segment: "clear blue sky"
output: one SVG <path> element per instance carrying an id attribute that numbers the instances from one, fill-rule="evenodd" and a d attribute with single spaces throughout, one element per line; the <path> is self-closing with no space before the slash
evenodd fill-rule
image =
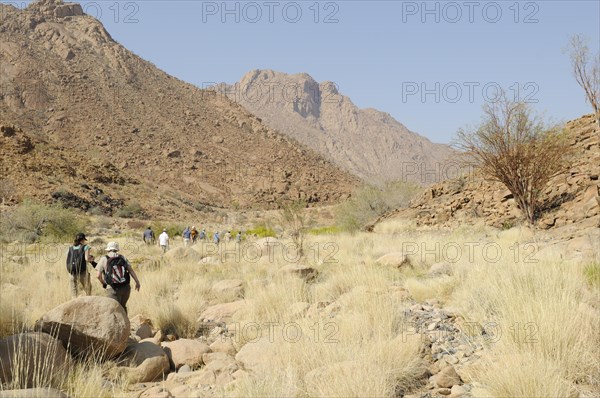
<path id="1" fill-rule="evenodd" d="M 272 69 L 288 73 L 307 72 L 318 81 L 331 80 L 361 108 L 372 107 L 389 113 L 409 128 L 437 142 L 450 142 L 458 128 L 479 122 L 483 101 L 493 99 L 496 85 L 529 102 L 539 111 L 554 121 L 569 120 L 592 111 L 571 74 L 569 57 L 561 52 L 572 34 L 582 34 L 589 39 L 590 48 L 597 53 L 600 46 L 600 1 L 414 1 L 210 1 L 81 1 L 88 14 L 99 16 L 114 39 L 168 73 L 201 87 L 209 82 L 234 82 L 251 69 Z"/>

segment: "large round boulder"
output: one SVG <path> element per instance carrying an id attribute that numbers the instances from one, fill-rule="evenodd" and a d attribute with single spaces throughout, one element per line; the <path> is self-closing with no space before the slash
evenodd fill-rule
<path id="1" fill-rule="evenodd" d="M 115 300 L 107 297 L 91 296 L 84 296 L 69 301 L 45 313 L 36 323 L 37 328 L 60 339 L 70 352 L 74 354 L 94 355 L 106 358 L 110 358 L 120 354 L 125 350 L 130 332 L 130 323 L 124 308 Z"/>
<path id="2" fill-rule="evenodd" d="M 378 258 L 375 262 L 381 265 L 400 269 L 406 267 L 413 267 L 413 261 L 408 255 L 401 251 L 397 252 L 392 252 L 384 255 Z"/>
<path id="3" fill-rule="evenodd" d="M 34 383 L 39 384 L 49 384 L 53 381 L 62 380 L 67 374 L 70 364 L 70 358 L 60 341 L 48 334 L 39 332 L 31 332 L 14 335 L 0 340 L 0 381 L 7 384 L 17 380 L 20 386 L 32 387 Z"/>

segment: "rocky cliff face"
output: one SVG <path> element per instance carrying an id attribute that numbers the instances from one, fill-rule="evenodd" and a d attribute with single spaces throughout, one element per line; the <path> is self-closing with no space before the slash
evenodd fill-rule
<path id="1" fill-rule="evenodd" d="M 236 206 L 274 208 L 279 200 L 302 198 L 312 203 L 330 203 L 346 197 L 358 181 L 308 148 L 269 127 L 236 103 L 173 78 L 114 41 L 98 20 L 84 14 L 78 4 L 67 4 L 53 0 L 31 3 L 24 11 L 2 3 L 0 27 L 0 124 L 18 127 L 23 137 L 28 135 L 38 150 L 58 151 L 76 171 L 81 163 L 101 173 L 99 165 L 109 164 L 127 181 L 138 181 L 137 185 L 126 184 L 117 189 L 124 202 L 134 199 L 157 211 L 167 208 L 192 211 L 198 204 L 222 207 Z M 34 196 L 48 201 L 47 192 L 38 191 L 35 184 L 26 181 L 29 175 L 24 169 L 20 175 L 14 169 L 31 161 L 30 153 L 5 153 L 2 180 L 14 187 L 17 196 Z M 59 189 L 77 196 L 82 194 L 75 186 L 94 178 L 80 172 L 73 176 L 65 176 L 50 159 L 45 174 L 56 176 L 43 182 L 51 190 Z"/>
<path id="2" fill-rule="evenodd" d="M 348 97 L 339 93 L 334 82 L 317 83 L 312 77 L 305 73 L 290 75 L 269 70 L 255 70 L 248 73 L 235 85 L 222 84 L 215 87 L 217 92 L 239 103 L 262 119 L 267 124 L 315 150 L 342 168 L 368 182 L 381 184 L 393 180 L 410 180 L 424 185 L 441 180 L 440 173 L 431 173 L 425 178 L 423 170 L 440 170 L 454 151 L 447 145 L 435 144 L 408 129 L 386 113 L 371 109 L 358 109 Z"/>

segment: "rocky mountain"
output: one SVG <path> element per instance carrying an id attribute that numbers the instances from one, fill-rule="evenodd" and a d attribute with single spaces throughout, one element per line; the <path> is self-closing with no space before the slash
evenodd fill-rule
<path id="1" fill-rule="evenodd" d="M 570 169 L 553 177 L 546 187 L 543 198 L 542 215 L 536 224 L 543 229 L 562 229 L 565 235 L 588 235 L 593 230 L 595 236 L 599 236 L 600 218 L 600 151 L 599 142 L 600 132 L 592 114 L 566 123 L 566 129 L 570 137 L 574 155 Z M 393 217 L 415 218 L 419 225 L 451 227 L 462 225 L 471 225 L 481 222 L 504 229 L 522 222 L 522 216 L 511 194 L 502 184 L 486 180 L 476 169 L 472 172 L 460 178 L 448 180 L 432 186 L 410 204 L 410 208 L 398 210 L 384 216 L 381 220 Z"/>
<path id="2" fill-rule="evenodd" d="M 453 151 L 449 146 L 435 143 L 411 131 L 388 114 L 374 109 L 360 109 L 346 96 L 340 93 L 333 82 L 317 83 L 310 75 L 303 73 L 291 75 L 270 70 L 254 70 L 249 72 L 233 85 L 221 84 L 215 86 L 215 90 L 222 95 L 234 100 L 259 117 L 269 126 L 282 132 L 317 151 L 340 167 L 368 182 L 381 184 L 393 180 L 410 180 L 425 185 L 441 179 L 439 171 Z M 422 178 L 429 171 L 435 171 L 428 173 L 427 178 Z"/>
<path id="3" fill-rule="evenodd" d="M 312 203 L 331 203 L 347 196 L 358 180 L 308 148 L 267 126 L 239 105 L 210 91 L 205 91 L 170 76 L 114 41 L 98 20 L 83 13 L 80 4 L 66 4 L 56 0 L 41 0 L 21 10 L 3 3 L 0 27 L 0 124 L 6 127 L 0 139 L 2 154 L 2 181 L 9 198 L 32 196 L 44 200 L 67 200 L 69 204 L 78 203 L 84 208 L 97 201 L 97 191 L 110 192 L 124 204 L 137 202 L 151 214 L 197 209 L 205 206 L 274 208 L 278 200 L 303 198 Z"/>

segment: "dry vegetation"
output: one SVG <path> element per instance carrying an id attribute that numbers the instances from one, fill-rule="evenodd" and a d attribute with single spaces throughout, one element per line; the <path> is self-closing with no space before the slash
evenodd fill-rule
<path id="1" fill-rule="evenodd" d="M 234 341 L 237 349 L 246 344 L 261 344 L 262 354 L 272 359 L 259 373 L 228 385 L 221 393 L 227 396 L 366 396 L 391 397 L 417 390 L 426 381 L 423 377 L 427 364 L 420 354 L 421 337 L 406 332 L 404 310 L 414 303 L 433 298 L 462 315 L 464 324 L 479 325 L 468 332 L 480 337 L 484 328 L 488 334 L 480 364 L 472 369 L 471 378 L 483 386 L 481 390 L 494 396 L 576 396 L 578 391 L 600 391 L 600 382 L 597 359 L 600 355 L 598 258 L 576 262 L 554 261 L 530 261 L 536 258 L 515 254 L 524 248 L 514 244 L 531 240 L 533 234 L 520 228 L 502 232 L 486 227 L 458 229 L 452 232 L 417 230 L 409 224 L 396 221 L 379 225 L 373 233 L 306 235 L 304 262 L 320 271 L 318 278 L 309 283 L 278 271 L 288 263 L 281 250 L 275 250 L 272 260 L 268 256 L 256 261 L 231 258 L 219 264 L 202 264 L 189 260 L 161 260 L 160 249 L 120 239 L 124 254 L 132 260 L 142 283 L 141 292 L 133 292 L 128 306 L 130 315 L 140 314 L 151 319 L 155 327 L 182 337 L 194 337 L 200 313 L 210 305 L 238 300 L 234 295 L 215 295 L 210 290 L 214 283 L 224 279 L 243 279 L 248 307 L 235 315 L 231 329 L 237 331 Z M 3 260 L 1 272 L 1 337 L 30 327 L 46 311 L 69 299 L 68 277 L 64 269 L 64 247 L 29 245 L 26 250 L 32 262 L 27 266 Z M 67 379 L 42 382 L 69 392 L 73 396 L 112 396 L 127 389 L 127 385 L 117 383 L 107 387 L 103 378 L 114 364 L 77 363 Z M 379 256 L 403 249 L 413 250 L 413 267 L 401 270 L 381 266 L 375 261 Z M 442 260 L 443 254 L 456 260 L 451 264 L 454 274 L 432 277 L 427 275 L 428 266 Z M 317 313 L 295 311 L 297 303 L 322 304 L 324 311 Z M 103 294 L 100 286 L 94 282 L 93 294 Z M 458 258 L 450 249 L 457 247 L 463 250 Z M 559 258 L 558 253 L 546 252 L 545 257 Z M 5 257 L 14 247 L 4 245 Z M 393 294 L 399 289 L 408 291 L 403 295 Z M 49 253 L 60 253 L 52 262 Z"/>

